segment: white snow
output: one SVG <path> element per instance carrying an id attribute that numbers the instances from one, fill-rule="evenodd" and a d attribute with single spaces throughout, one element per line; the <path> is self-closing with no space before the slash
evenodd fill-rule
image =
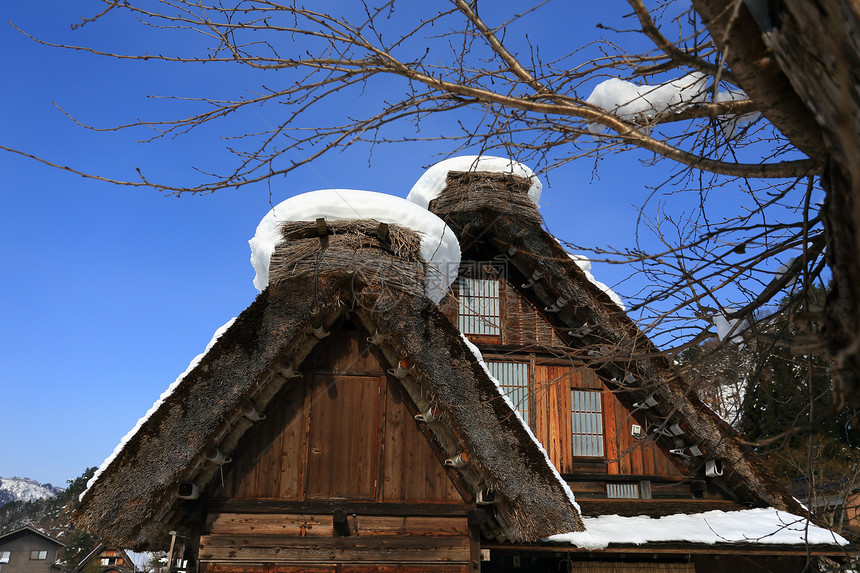
<path id="1" fill-rule="evenodd" d="M 731 342 L 735 344 L 739 344 L 743 342 L 743 337 L 741 334 L 748 325 L 747 320 L 735 319 L 729 319 L 724 315 L 720 314 L 712 316 L 712 321 L 716 327 L 719 340 L 722 341 L 731 334 Z"/>
<path id="2" fill-rule="evenodd" d="M 31 479 L 14 476 L 10 478 L 4 478 L 0 477 L 0 505 L 9 501 L 21 501 L 26 502 L 54 497 L 58 491 L 62 491 L 62 488 L 56 488 L 50 484 L 43 484 Z"/>
<path id="3" fill-rule="evenodd" d="M 499 173 L 506 173 L 525 178 L 530 180 L 532 184 L 527 194 L 534 204 L 538 207 L 542 188 L 542 183 L 529 167 L 507 158 L 471 155 L 450 158 L 442 161 L 432 166 L 419 178 L 410 191 L 406 199 L 426 209 L 431 201 L 437 197 L 445 189 L 448 173 L 452 171 L 466 172 L 471 171 L 481 171 Z"/>
<path id="4" fill-rule="evenodd" d="M 848 545 L 847 540 L 837 534 L 810 523 L 804 518 L 772 508 L 761 508 L 735 511 L 711 511 L 695 514 L 678 514 L 655 518 L 645 516 L 625 517 L 614 515 L 584 518 L 586 531 L 561 534 L 549 537 L 548 541 L 564 543 L 587 549 L 602 549 L 613 543 L 638 545 L 659 542 L 684 542 L 708 544 L 726 543 L 781 544 L 813 544 Z"/>
<path id="5" fill-rule="evenodd" d="M 343 189 L 328 189 L 301 194 L 279 203 L 261 220 L 255 235 L 249 242 L 251 249 L 251 262 L 256 272 L 254 286 L 261 291 L 268 285 L 269 262 L 276 246 L 285 240 L 281 232 L 281 226 L 288 221 L 314 221 L 322 216 L 330 221 L 347 220 L 371 220 L 404 226 L 417 232 L 421 237 L 421 255 L 427 264 L 425 283 L 425 294 L 434 302 L 438 303 L 445 295 L 451 282 L 456 279 L 460 261 L 460 248 L 456 235 L 442 220 L 424 208 L 402 198 L 375 192 Z"/>
<path id="6" fill-rule="evenodd" d="M 132 430 L 127 433 L 109 456 L 104 461 L 89 480 L 86 488 L 79 498 L 82 499 L 86 493 L 98 479 L 103 472 L 123 449 L 128 442 L 138 431 L 142 426 L 162 404 L 175 390 L 188 373 L 192 371 L 215 344 L 220 337 L 230 328 L 237 318 L 233 317 L 226 323 L 216 330 L 203 352 L 194 357 L 184 372 L 178 376 L 175 380 L 161 395 L 144 416 L 140 418 Z"/>
<path id="7" fill-rule="evenodd" d="M 735 138 L 741 128 L 752 122 L 757 120 L 761 114 L 757 112 L 740 115 L 727 115 L 722 118 L 719 123 L 725 140 L 729 141 Z M 714 102 L 739 101 L 749 99 L 748 95 L 742 90 L 717 91 L 713 99 Z"/>
<path id="8" fill-rule="evenodd" d="M 622 310 L 626 311 L 626 307 L 618 294 L 612 289 L 604 283 L 596 279 L 591 272 L 591 262 L 586 256 L 579 254 L 573 254 L 568 252 L 568 255 L 585 274 L 588 280 L 608 295 L 613 302 Z"/>
<path id="9" fill-rule="evenodd" d="M 469 349 L 490 380 L 494 383 L 507 404 L 515 414 L 521 425 L 524 428 L 531 439 L 545 458 L 548 466 L 552 471 L 572 505 L 576 508 L 577 512 L 582 515 L 580 507 L 575 500 L 574 494 L 567 483 L 561 476 L 550 459 L 544 447 L 536 437 L 515 406 L 508 396 L 500 383 L 490 372 L 484 360 L 481 352 L 464 334 L 460 333 L 461 339 Z"/>
<path id="10" fill-rule="evenodd" d="M 595 87 L 586 102 L 607 111 L 620 118 L 627 120 L 633 120 L 642 118 L 651 119 L 669 110 L 676 112 L 683 110 L 688 104 L 705 100 L 707 93 L 707 76 L 698 72 L 693 72 L 681 78 L 657 85 L 638 85 L 615 78 L 602 82 Z M 587 129 L 593 133 L 602 133 L 607 128 L 597 123 L 587 124 Z"/>

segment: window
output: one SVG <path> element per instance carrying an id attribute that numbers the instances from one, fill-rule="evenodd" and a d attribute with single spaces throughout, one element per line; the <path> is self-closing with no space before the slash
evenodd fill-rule
<path id="1" fill-rule="evenodd" d="M 47 560 L 47 550 L 34 550 L 30 552 L 30 560 Z"/>
<path id="2" fill-rule="evenodd" d="M 9 563 L 10 559 L 11 553 L 10 551 L 4 551 L 0 552 L 0 564 L 4 564 Z"/>
<path id="3" fill-rule="evenodd" d="M 572 444 L 573 456 L 588 457 L 604 457 L 604 439 L 601 391 L 577 390 L 573 389 L 571 393 L 571 412 Z"/>
<path id="4" fill-rule="evenodd" d="M 527 363 L 495 362 L 487 361 L 487 366 L 489 371 L 499 382 L 503 390 L 527 424 L 530 425 L 529 388 L 529 367 Z"/>
<path id="5" fill-rule="evenodd" d="M 640 497 L 638 484 L 634 483 L 607 483 L 606 486 L 607 494 L 607 498 L 614 499 L 637 499 Z"/>
<path id="6" fill-rule="evenodd" d="M 500 289 L 500 281 L 495 279 L 478 279 L 466 277 L 462 277 L 458 280 L 459 302 L 458 325 L 461 332 L 465 334 L 479 335 L 500 336 L 501 332 Z"/>

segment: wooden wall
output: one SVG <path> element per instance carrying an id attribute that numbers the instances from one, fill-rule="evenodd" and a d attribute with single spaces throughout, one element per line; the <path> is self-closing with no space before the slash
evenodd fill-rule
<path id="1" fill-rule="evenodd" d="M 267 417 L 247 433 L 237 449 L 236 459 L 225 468 L 224 479 L 208 492 L 207 514 L 199 544 L 198 558 L 205 573 L 291 573 L 301 571 L 414 571 L 399 564 L 421 563 L 415 571 L 462 572 L 474 549 L 467 522 L 468 508 L 446 472 L 443 465 L 414 420 L 409 399 L 396 382 L 390 382 L 357 330 L 340 330 L 319 344 L 302 366 L 303 376 L 290 380 L 265 410 Z M 316 562 L 324 565 L 310 567 L 289 564 Z"/>
<path id="2" fill-rule="evenodd" d="M 251 431 L 238 449 L 242 452 L 225 473 L 224 484 L 212 491 L 212 497 L 224 499 L 278 499 L 304 501 L 323 499 L 365 500 L 383 502 L 412 502 L 463 503 L 461 498 L 406 407 L 401 389 L 388 382 L 376 360 L 364 349 L 357 331 L 345 331 L 320 344 L 320 350 L 308 363 L 310 369 L 303 377 L 290 380 L 266 411 L 267 418 Z M 327 372 L 318 367 L 322 359 L 334 353 L 331 370 Z M 350 362 L 361 375 L 346 374 Z"/>

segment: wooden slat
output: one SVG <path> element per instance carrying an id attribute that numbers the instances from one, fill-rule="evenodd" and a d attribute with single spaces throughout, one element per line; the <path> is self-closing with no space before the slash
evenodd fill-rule
<path id="1" fill-rule="evenodd" d="M 618 433 L 615 405 L 615 398 L 608 388 L 604 388 L 602 392 L 603 396 L 604 425 L 605 429 L 605 451 L 607 462 L 607 470 L 609 474 L 619 474 L 619 463 L 618 458 L 619 454 Z"/>
<path id="2" fill-rule="evenodd" d="M 206 532 L 213 535 L 266 535 L 328 537 L 333 537 L 333 519 L 331 514 L 306 515 L 302 514 L 212 514 L 207 520 Z M 347 519 L 351 530 L 356 531 L 358 536 L 389 536 L 393 535 L 414 536 L 464 536 L 469 534 L 466 517 L 425 517 L 403 516 L 356 515 L 347 514 Z"/>
<path id="3" fill-rule="evenodd" d="M 374 499 L 376 490 L 377 428 L 379 378 L 351 376 L 315 376 L 311 402 L 311 414 L 306 491 L 307 498 Z"/>
<path id="4" fill-rule="evenodd" d="M 262 564 L 242 563 L 229 564 L 213 563 L 205 563 L 200 565 L 200 573 L 266 573 L 266 566 Z"/>
<path id="5" fill-rule="evenodd" d="M 215 561 L 244 561 L 274 563 L 279 562 L 316 562 L 421 563 L 446 562 L 469 563 L 469 541 L 467 537 L 297 537 L 290 538 L 275 536 L 224 536 L 208 535 L 201 537 L 199 556 L 200 562 Z"/>
<path id="6" fill-rule="evenodd" d="M 280 472 L 278 479 L 278 491 L 274 497 L 281 499 L 302 500 L 307 458 L 307 432 L 309 425 L 309 411 L 307 404 L 309 399 L 307 385 L 302 381 L 301 385 L 296 387 L 290 399 L 283 408 L 283 427 Z"/>
<path id="7" fill-rule="evenodd" d="M 461 503 L 380 503 L 352 500 L 319 500 L 300 502 L 281 500 L 258 500 L 254 499 L 216 500 L 208 500 L 207 507 L 211 513 L 252 513 L 256 514 L 275 513 L 310 514 L 331 514 L 337 509 L 342 509 L 348 514 L 354 514 L 432 516 L 462 516 L 468 513 L 468 508 Z"/>
<path id="8" fill-rule="evenodd" d="M 339 573 L 467 573 L 469 569 L 467 565 L 422 565 L 418 566 L 410 565 L 397 566 L 375 565 L 371 566 L 353 565 L 344 565 L 339 567 Z"/>

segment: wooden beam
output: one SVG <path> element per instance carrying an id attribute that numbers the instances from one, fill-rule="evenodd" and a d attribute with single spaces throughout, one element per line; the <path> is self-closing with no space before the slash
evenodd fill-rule
<path id="1" fill-rule="evenodd" d="M 302 514 L 331 514 L 340 507 L 348 514 L 361 514 L 389 516 L 467 516 L 469 508 L 459 504 L 407 503 L 382 503 L 358 501 L 332 501 L 326 500 L 301 502 L 297 501 L 265 499 L 235 499 L 231 500 L 210 500 L 207 504 L 207 512 L 240 513 L 279 513 Z"/>
<path id="2" fill-rule="evenodd" d="M 319 237 L 327 236 L 328 232 L 326 223 L 325 218 L 316 218 L 316 224 L 317 232 Z"/>
<path id="3" fill-rule="evenodd" d="M 468 537 L 313 537 L 249 536 L 215 536 L 202 536 L 199 557 L 200 562 L 216 562 L 235 561 L 275 563 L 326 562 L 357 562 L 406 564 L 415 563 L 450 563 L 468 564 L 470 557 L 470 541 Z"/>

